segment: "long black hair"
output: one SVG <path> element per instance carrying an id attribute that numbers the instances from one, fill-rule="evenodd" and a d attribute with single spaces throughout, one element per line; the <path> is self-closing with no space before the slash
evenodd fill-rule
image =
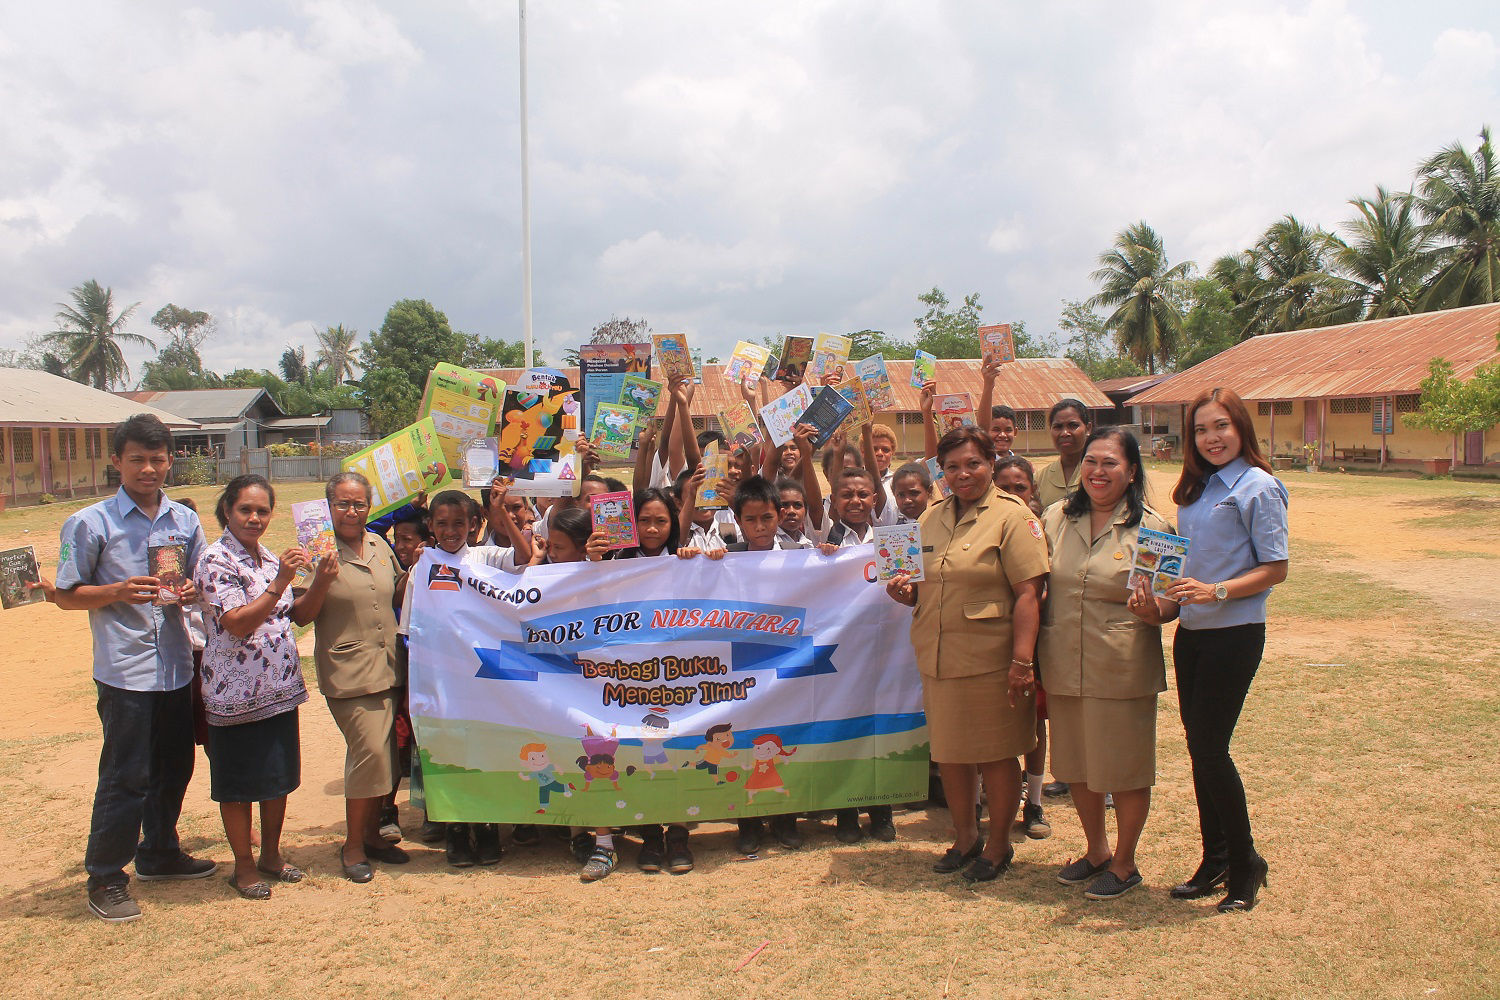
<path id="1" fill-rule="evenodd" d="M 215 516 L 221 528 L 227 530 L 228 515 L 244 490 L 254 487 L 260 487 L 266 491 L 270 507 L 274 510 L 275 504 L 275 491 L 265 477 L 257 474 L 244 474 L 231 479 L 216 503 Z"/>
<path id="2" fill-rule="evenodd" d="M 663 553 L 675 554 L 680 546 L 680 529 L 679 506 L 670 489 L 652 487 L 635 492 L 632 503 L 637 517 L 646 505 L 651 502 L 660 502 L 665 506 L 669 514 L 671 527 Z"/>
<path id="3" fill-rule="evenodd" d="M 1124 453 L 1127 463 L 1134 467 L 1135 472 L 1124 493 L 1129 514 L 1125 523 L 1128 528 L 1140 524 L 1144 510 L 1145 472 L 1141 457 L 1139 444 L 1133 433 L 1112 425 L 1098 428 L 1090 433 L 1085 442 L 1084 455 L 1095 441 L 1109 439 L 1116 441 Z M 1068 518 L 1077 519 L 1091 510 L 1091 500 L 1081 484 L 1065 499 L 1063 511 Z"/>

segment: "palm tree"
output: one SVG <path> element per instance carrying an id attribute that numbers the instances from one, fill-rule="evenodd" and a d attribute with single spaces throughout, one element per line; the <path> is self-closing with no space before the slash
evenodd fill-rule
<path id="1" fill-rule="evenodd" d="M 305 348 L 301 346 L 294 347 L 288 346 L 284 351 L 278 364 L 284 380 L 287 384 L 306 385 L 311 375 L 307 364 Z"/>
<path id="2" fill-rule="evenodd" d="M 1271 225 L 1248 254 L 1259 283 L 1246 303 L 1250 316 L 1248 333 L 1267 333 L 1300 329 L 1325 323 L 1318 314 L 1326 310 L 1327 296 L 1321 293 L 1320 286 L 1327 274 L 1328 233 L 1319 228 L 1305 225 L 1290 214 Z"/>
<path id="3" fill-rule="evenodd" d="M 1167 369 L 1181 334 L 1183 317 L 1178 300 L 1179 285 L 1191 275 L 1192 263 L 1185 262 L 1169 266 L 1160 237 L 1145 221 L 1139 221 L 1116 235 L 1113 249 L 1099 256 L 1100 268 L 1090 276 L 1102 287 L 1088 302 L 1089 307 L 1114 307 L 1114 311 L 1105 321 L 1106 328 L 1113 330 L 1120 348 L 1149 373 Z"/>
<path id="4" fill-rule="evenodd" d="M 1434 155 L 1419 168 L 1420 178 L 1417 207 L 1433 231 L 1450 244 L 1439 250 L 1440 265 L 1421 302 L 1421 309 L 1428 310 L 1500 301 L 1500 173 L 1487 126 L 1480 130 L 1481 143 L 1472 156 L 1457 142 Z"/>
<path id="5" fill-rule="evenodd" d="M 318 345 L 316 367 L 328 372 L 333 376 L 335 384 L 343 382 L 352 377 L 357 367 L 357 353 L 355 345 L 359 332 L 339 324 L 317 333 Z"/>
<path id="6" fill-rule="evenodd" d="M 42 337 L 43 341 L 57 345 L 61 350 L 61 358 L 69 378 L 105 390 L 117 383 L 124 384 L 129 378 L 129 370 L 120 345 L 124 343 L 155 347 L 154 342 L 141 335 L 124 332 L 123 327 L 139 303 L 135 303 L 115 314 L 111 289 L 100 286 L 96 280 L 91 279 L 71 290 L 73 306 L 59 303 L 60 311 L 55 315 L 60 327 Z"/>
<path id="7" fill-rule="evenodd" d="M 1347 238 L 1327 237 L 1328 256 L 1334 273 L 1326 275 L 1318 284 L 1328 294 L 1319 318 L 1334 324 L 1417 313 L 1426 284 L 1436 265 L 1434 233 L 1418 223 L 1416 202 L 1409 194 L 1393 193 L 1378 185 L 1374 199 L 1360 198 L 1350 200 L 1360 216 L 1341 225 Z"/>

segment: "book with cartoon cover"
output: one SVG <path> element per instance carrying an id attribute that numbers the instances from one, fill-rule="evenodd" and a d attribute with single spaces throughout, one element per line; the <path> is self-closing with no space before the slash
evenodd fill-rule
<path id="1" fill-rule="evenodd" d="M 150 574 L 158 580 L 158 593 L 155 603 L 163 605 L 179 603 L 182 591 L 187 581 L 186 570 L 185 543 L 170 542 L 165 544 L 148 545 L 148 563 Z"/>
<path id="2" fill-rule="evenodd" d="M 580 427 L 593 427 L 596 406 L 602 402 L 623 402 L 638 405 L 625 398 L 625 383 L 630 377 L 650 381 L 652 344 L 648 341 L 639 343 L 597 344 L 584 344 L 579 347 L 579 362 L 580 396 L 583 412 Z"/>
<path id="3" fill-rule="evenodd" d="M 514 478 L 509 493 L 520 496 L 578 496 L 580 474 L 576 445 L 580 430 L 581 405 L 566 377 L 560 377 L 547 389 L 507 389 L 497 427 L 497 441 L 502 475 Z"/>
<path id="4" fill-rule="evenodd" d="M 655 416 L 664 387 L 663 383 L 638 375 L 627 375 L 622 378 L 618 398 L 611 401 L 624 405 L 637 408 L 642 423 Z"/>
<path id="5" fill-rule="evenodd" d="M 505 381 L 497 377 L 444 362 L 431 369 L 417 414 L 418 418 L 431 417 L 448 468 L 457 470 L 461 465 L 461 450 L 465 441 L 492 435 Z"/>
<path id="6" fill-rule="evenodd" d="M 947 483 L 936 457 L 930 457 L 924 461 L 939 499 L 949 497 L 952 492 Z"/>
<path id="7" fill-rule="evenodd" d="M 1014 362 L 1016 358 L 1012 330 L 1010 323 L 979 327 L 977 332 L 979 336 L 982 361 L 987 362 L 994 360 L 1004 363 Z"/>
<path id="8" fill-rule="evenodd" d="M 761 373 L 761 377 L 767 380 L 775 380 L 780 367 L 781 361 L 778 355 L 774 354 L 768 353 L 766 361 Z"/>
<path id="9" fill-rule="evenodd" d="M 726 379 L 741 385 L 748 379 L 759 378 L 770 356 L 769 350 L 763 346 L 745 341 L 738 341 L 725 372 Z"/>
<path id="10" fill-rule="evenodd" d="M 732 449 L 749 448 L 759 444 L 764 440 L 754 413 L 748 404 L 741 400 L 724 409 L 718 411 L 718 417 L 722 430 Z"/>
<path id="11" fill-rule="evenodd" d="M 727 509 L 729 505 L 729 497 L 726 487 L 730 454 L 727 450 L 721 450 L 715 442 L 711 442 L 703 454 L 702 460 L 706 476 L 697 494 L 696 505 L 698 509 Z"/>
<path id="12" fill-rule="evenodd" d="M 291 503 L 291 512 L 299 545 L 311 555 L 314 561 L 337 553 L 332 515 L 328 500 L 320 499 Z"/>
<path id="13" fill-rule="evenodd" d="M 919 389 L 928 382 L 936 380 L 936 356 L 925 351 L 918 349 L 914 354 L 910 380 L 912 386 Z"/>
<path id="14" fill-rule="evenodd" d="M 959 427 L 970 427 L 977 426 L 975 419 L 973 399 L 969 393 L 958 393 L 954 394 L 938 394 L 933 397 L 933 405 L 934 415 L 940 435 Z"/>
<path id="15" fill-rule="evenodd" d="M 695 372 L 686 337 L 680 334 L 653 334 L 652 339 L 655 355 L 664 380 L 668 384 L 683 376 L 694 378 Z"/>
<path id="16" fill-rule="evenodd" d="M 854 433 L 860 430 L 864 425 L 873 421 L 873 414 L 860 379 L 856 378 L 835 388 L 853 407 L 846 424 L 849 433 Z"/>
<path id="17" fill-rule="evenodd" d="M 30 588 L 26 584 L 40 582 L 39 568 L 33 545 L 0 551 L 0 605 L 5 609 L 45 602 L 45 592 L 39 588 Z"/>
<path id="18" fill-rule="evenodd" d="M 692 348 L 689 353 L 693 371 L 692 380 L 693 384 L 701 385 L 704 365 L 701 348 Z"/>
<path id="19" fill-rule="evenodd" d="M 834 434 L 852 412 L 854 406 L 842 396 L 838 389 L 830 386 L 823 386 L 816 392 L 811 403 L 798 422 L 806 423 L 818 428 L 818 434 L 813 440 L 814 447 L 821 448 Z"/>
<path id="20" fill-rule="evenodd" d="M 825 333 L 819 335 L 814 345 L 812 358 L 807 371 L 807 380 L 814 384 L 821 384 L 826 377 L 833 375 L 843 378 L 852 346 L 851 338 Z"/>
<path id="21" fill-rule="evenodd" d="M 920 524 L 912 523 L 872 526 L 878 581 L 885 582 L 892 580 L 899 573 L 907 573 L 913 583 L 924 579 Z"/>
<path id="22" fill-rule="evenodd" d="M 790 391 L 768 403 L 759 410 L 762 422 L 774 445 L 779 448 L 792 440 L 794 427 L 813 400 L 812 390 L 804 383 L 799 383 Z"/>
<path id="23" fill-rule="evenodd" d="M 795 383 L 803 381 L 808 365 L 811 361 L 813 352 L 813 338 L 797 336 L 786 336 L 783 341 L 779 365 L 775 375 L 776 380 Z"/>
<path id="24" fill-rule="evenodd" d="M 594 533 L 608 539 L 608 549 L 627 548 L 638 544 L 632 496 L 628 491 L 595 494 L 590 499 L 590 511 Z"/>
<path id="25" fill-rule="evenodd" d="M 1147 528 L 1141 527 L 1138 534 L 1131 574 L 1127 581 L 1127 587 L 1133 590 L 1138 579 L 1144 578 L 1149 580 L 1153 594 L 1161 598 L 1170 586 L 1184 576 L 1185 558 L 1190 542 L 1188 538 Z"/>
<path id="26" fill-rule="evenodd" d="M 882 356 L 877 354 L 857 361 L 854 366 L 856 374 L 862 384 L 872 412 L 882 412 L 894 409 L 894 395 L 887 368 Z"/>
<path id="27" fill-rule="evenodd" d="M 341 464 L 344 471 L 358 472 L 370 481 L 372 489 L 372 508 L 367 517 L 372 520 L 404 505 L 416 494 L 425 490 L 431 494 L 456 477 L 448 465 L 431 417 L 425 417 L 366 448 L 345 457 Z"/>
<path id="28" fill-rule="evenodd" d="M 629 457 L 640 418 L 640 411 L 632 406 L 615 403 L 600 403 L 596 410 L 595 422 L 590 435 L 596 450 L 601 457 L 616 459 L 625 459 Z"/>
<path id="29" fill-rule="evenodd" d="M 488 487 L 499 472 L 498 443 L 496 437 L 485 437 L 471 440 L 465 443 L 462 454 L 464 482 L 467 487 L 478 488 Z"/>

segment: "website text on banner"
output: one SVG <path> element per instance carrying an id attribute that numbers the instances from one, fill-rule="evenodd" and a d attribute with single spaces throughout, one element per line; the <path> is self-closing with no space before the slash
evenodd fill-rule
<path id="1" fill-rule="evenodd" d="M 600 826 L 734 818 L 922 800 L 927 791 L 928 747 L 919 680 L 908 635 L 911 612 L 889 600 L 875 576 L 873 553 L 853 548 L 830 557 L 811 551 L 730 554 L 723 562 L 661 558 L 532 567 L 522 576 L 455 562 L 442 551 L 427 550 L 415 568 L 411 616 L 410 696 L 429 813 L 435 821 L 522 822 Z"/>

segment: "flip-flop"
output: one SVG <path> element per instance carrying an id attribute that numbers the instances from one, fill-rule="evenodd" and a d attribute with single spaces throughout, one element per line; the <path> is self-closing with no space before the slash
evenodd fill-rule
<path id="1" fill-rule="evenodd" d="M 247 887 L 240 886 L 232 874 L 226 880 L 237 893 L 247 899 L 263 901 L 271 898 L 271 887 L 264 881 L 258 881 Z"/>
<path id="2" fill-rule="evenodd" d="M 304 872 L 293 865 L 284 863 L 279 871 L 257 866 L 258 870 L 282 883 L 292 884 L 302 881 L 305 876 Z"/>

